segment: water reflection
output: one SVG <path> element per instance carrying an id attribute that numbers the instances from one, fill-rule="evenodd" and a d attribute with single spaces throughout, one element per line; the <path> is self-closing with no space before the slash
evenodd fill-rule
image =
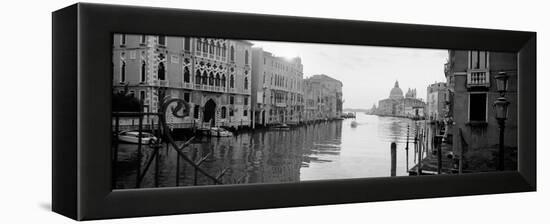
<path id="1" fill-rule="evenodd" d="M 396 142 L 398 146 L 397 155 L 397 176 L 407 175 L 404 148 L 406 140 L 407 126 L 411 121 L 406 119 L 357 114 L 358 127 L 351 128 L 351 120 L 335 121 L 304 126 L 285 131 L 264 130 L 240 134 L 234 137 L 220 138 L 198 138 L 183 152 L 196 161 L 207 156 L 201 167 L 214 176 L 227 169 L 221 179 L 225 184 L 260 183 L 275 183 L 311 180 L 374 177 L 390 176 L 390 142 Z M 160 151 L 158 180 L 159 187 L 190 186 L 195 184 L 193 167 L 177 158 L 175 151 L 164 146 Z M 119 148 L 117 171 L 117 188 L 135 188 L 137 159 L 135 145 L 121 144 Z M 145 175 L 141 187 L 154 187 L 155 170 L 153 165 Z M 144 156 L 141 167 L 145 167 L 145 162 L 152 155 L 153 149 L 146 147 L 143 150 Z M 197 180 L 197 185 L 208 185 L 213 184 L 211 180 L 199 174 Z"/>

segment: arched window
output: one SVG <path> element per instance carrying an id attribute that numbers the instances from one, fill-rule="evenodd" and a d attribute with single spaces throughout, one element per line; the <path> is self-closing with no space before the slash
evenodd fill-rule
<path id="1" fill-rule="evenodd" d="M 141 65 L 140 74 L 140 82 L 145 82 L 146 80 L 146 65 L 145 61 L 142 61 Z"/>
<path id="2" fill-rule="evenodd" d="M 200 70 L 196 70 L 195 81 L 196 84 L 200 84 L 201 82 L 201 75 Z"/>
<path id="3" fill-rule="evenodd" d="M 201 43 L 200 39 L 197 39 L 196 44 L 196 50 L 199 51 L 201 50 Z"/>
<path id="4" fill-rule="evenodd" d="M 226 57 L 226 46 L 227 45 L 223 44 L 222 49 L 222 56 L 225 57 Z"/>
<path id="5" fill-rule="evenodd" d="M 235 50 L 233 46 L 231 46 L 230 51 L 230 57 L 231 61 L 234 61 L 235 57 Z"/>
<path id="6" fill-rule="evenodd" d="M 158 66 L 158 79 L 161 80 L 165 80 L 165 67 L 163 62 L 160 62 Z"/>
<path id="7" fill-rule="evenodd" d="M 207 85 L 208 83 L 208 79 L 206 71 L 205 70 L 202 74 L 202 83 L 203 85 Z"/>
<path id="8" fill-rule="evenodd" d="M 249 61 L 248 57 L 249 59 L 249 55 L 248 50 L 245 50 L 245 59 L 244 57 L 245 61 L 245 65 L 246 65 L 250 64 L 248 63 Z"/>
<path id="9" fill-rule="evenodd" d="M 222 74 L 221 81 L 221 86 L 224 87 L 226 86 L 226 78 L 224 74 Z"/>
<path id="10" fill-rule="evenodd" d="M 220 86 L 220 78 L 219 74 L 216 74 L 215 79 L 215 86 Z"/>
<path id="11" fill-rule="evenodd" d="M 224 119 L 225 119 L 227 115 L 225 114 L 227 113 L 226 109 L 227 111 L 226 107 L 222 107 L 221 110 L 221 118 Z"/>
<path id="12" fill-rule="evenodd" d="M 209 53 L 212 54 L 214 54 L 214 44 L 212 43 L 210 43 Z"/>
<path id="13" fill-rule="evenodd" d="M 229 79 L 230 83 L 229 84 L 230 88 L 234 88 L 234 76 L 232 75 L 230 75 L 230 81 Z"/>
<path id="14" fill-rule="evenodd" d="M 244 82 L 244 89 L 248 89 L 248 79 L 249 78 L 245 77 Z"/>
<path id="15" fill-rule="evenodd" d="M 126 70 L 126 63 L 123 59 L 121 62 L 120 71 L 120 82 L 125 82 Z"/>
<path id="16" fill-rule="evenodd" d="M 190 81 L 190 73 L 188 68 L 186 67 L 184 67 L 184 75 L 183 79 L 185 80 L 182 80 L 186 83 L 189 83 Z"/>
<path id="17" fill-rule="evenodd" d="M 203 52 L 206 53 L 208 52 L 208 45 L 207 41 L 204 41 L 203 44 Z"/>
<path id="18" fill-rule="evenodd" d="M 219 56 L 221 52 L 220 51 L 220 47 L 219 43 L 216 43 L 216 47 L 215 52 L 216 56 Z"/>
<path id="19" fill-rule="evenodd" d="M 212 86 L 214 85 L 214 76 L 212 72 L 210 72 L 209 75 L 209 85 Z"/>

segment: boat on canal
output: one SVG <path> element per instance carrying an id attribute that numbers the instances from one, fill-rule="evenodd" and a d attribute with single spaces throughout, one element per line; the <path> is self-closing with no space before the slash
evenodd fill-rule
<path id="1" fill-rule="evenodd" d="M 139 143 L 139 131 L 123 131 L 118 134 L 118 140 L 122 141 L 123 142 L 137 144 Z M 156 137 L 152 134 L 148 132 L 142 132 L 141 135 L 141 144 L 150 144 L 158 141 L 158 138 Z"/>
<path id="2" fill-rule="evenodd" d="M 286 124 L 282 123 L 284 124 L 279 124 L 272 126 L 271 125 L 271 129 L 275 130 L 286 131 L 290 130 L 290 126 Z"/>
<path id="3" fill-rule="evenodd" d="M 213 127 L 211 128 L 210 129 L 210 135 L 216 137 L 232 137 L 233 135 L 234 134 L 224 128 L 218 127 Z"/>

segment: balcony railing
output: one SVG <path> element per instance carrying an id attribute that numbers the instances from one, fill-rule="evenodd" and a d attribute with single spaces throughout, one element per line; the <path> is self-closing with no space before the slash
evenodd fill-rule
<path id="1" fill-rule="evenodd" d="M 467 71 L 467 86 L 468 88 L 473 87 L 490 87 L 490 74 L 488 69 L 472 69 Z"/>
<path id="2" fill-rule="evenodd" d="M 226 92 L 226 87 L 220 86 L 214 86 L 199 84 L 184 83 L 184 88 L 188 88 L 198 90 L 214 92 Z"/>
<path id="3" fill-rule="evenodd" d="M 168 80 L 153 80 L 153 85 L 155 86 L 168 87 L 169 85 L 169 84 Z"/>
<path id="4" fill-rule="evenodd" d="M 195 86 L 191 83 L 183 83 L 183 88 L 189 89 L 193 89 L 193 86 Z"/>
<path id="5" fill-rule="evenodd" d="M 275 106 L 278 107 L 285 107 L 288 105 L 285 103 L 276 103 Z"/>

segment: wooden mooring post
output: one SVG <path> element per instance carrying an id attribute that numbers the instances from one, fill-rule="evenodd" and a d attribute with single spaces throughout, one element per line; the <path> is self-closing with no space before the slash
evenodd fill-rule
<path id="1" fill-rule="evenodd" d="M 391 177 L 396 176 L 396 143 L 394 142 L 392 142 L 390 147 L 391 155 Z"/>
<path id="2" fill-rule="evenodd" d="M 155 155 L 155 172 L 154 181 L 155 187 L 159 187 L 159 171 L 160 153 L 160 148 L 162 147 L 162 143 L 160 142 L 154 144 L 156 145 L 155 151 L 156 149 L 157 151 L 157 153 Z M 158 136 L 160 140 L 162 135 L 162 134 L 160 122 L 160 118 L 157 123 L 158 127 L 157 125 Z M 168 148 L 168 145 L 166 141 L 166 145 Z M 168 133 L 163 133 L 166 134 Z"/>
<path id="3" fill-rule="evenodd" d="M 423 145 L 422 140 L 419 142 L 418 153 L 418 158 L 417 171 L 417 175 L 421 175 L 422 171 L 422 167 L 421 169 L 422 163 L 422 157 Z M 423 138 L 423 130 L 422 130 L 420 135 L 420 139 L 424 139 Z"/>
<path id="4" fill-rule="evenodd" d="M 437 174 L 441 174 L 442 172 L 442 151 L 441 146 L 442 136 L 436 135 L 434 136 L 433 137 L 435 146 L 437 149 Z"/>
<path id="5" fill-rule="evenodd" d="M 142 149 L 142 132 L 143 118 L 140 114 L 139 118 L 138 127 L 138 147 L 137 158 L 136 177 L 136 188 L 139 188 L 140 186 L 140 177 L 141 167 Z"/>
<path id="6" fill-rule="evenodd" d="M 410 170 L 409 169 L 409 130 L 410 126 L 408 124 L 407 126 L 407 130 L 406 147 L 405 146 L 406 154 L 406 171 Z"/>
<path id="7" fill-rule="evenodd" d="M 112 167 L 112 188 L 115 189 L 116 187 L 117 169 L 116 169 L 118 161 L 118 152 L 119 142 L 118 138 L 119 130 L 119 124 L 120 120 L 119 116 L 116 116 L 115 127 L 115 132 L 113 136 L 114 140 L 114 145 Z"/>

